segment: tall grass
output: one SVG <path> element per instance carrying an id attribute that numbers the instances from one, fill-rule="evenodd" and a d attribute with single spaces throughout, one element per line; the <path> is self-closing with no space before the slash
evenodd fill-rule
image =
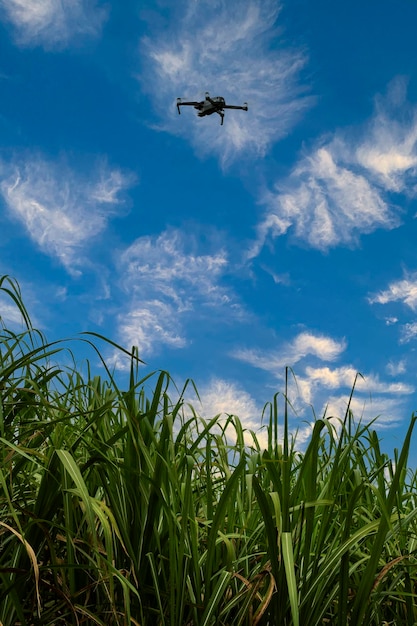
<path id="1" fill-rule="evenodd" d="M 285 625 L 403 624 L 409 626 L 417 623 L 416 594 L 417 505 L 416 476 L 406 465 L 415 418 L 413 414 L 402 448 L 391 461 L 380 449 L 378 436 L 372 426 L 354 423 L 349 406 L 344 420 L 317 419 L 304 452 L 299 452 L 289 433 L 289 408 L 285 391 L 264 408 L 268 424 L 268 447 L 263 450 L 254 434 L 252 447 L 245 445 L 243 426 L 237 417 L 204 419 L 184 403 L 185 388 L 179 393 L 166 371 L 141 379 L 137 353 L 132 350 L 130 377 L 121 387 L 108 369 L 102 377 L 57 364 L 70 361 L 66 344 L 50 344 L 32 327 L 16 283 L 4 276 L 0 281 L 0 290 L 12 299 L 21 312 L 25 329 L 17 333 L 3 327 L 0 334 L 0 621 L 1 625 L 134 624 L 142 626 Z M 91 335 L 83 339 L 94 344 Z"/>

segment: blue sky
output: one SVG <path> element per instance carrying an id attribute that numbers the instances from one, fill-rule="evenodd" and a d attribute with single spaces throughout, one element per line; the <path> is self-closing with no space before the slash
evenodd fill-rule
<path id="1" fill-rule="evenodd" d="M 237 413 L 248 428 L 258 428 L 263 405 L 282 387 L 286 364 L 295 370 L 298 386 L 291 385 L 291 398 L 298 415 L 291 422 L 305 439 L 314 414 L 343 415 L 356 371 L 362 373 L 353 404 L 356 417 L 375 418 L 386 449 L 399 445 L 412 411 L 416 409 L 417 281 L 416 229 L 417 161 L 417 3 L 411 0 L 334 3 L 329 0 L 309 1 L 194 0 L 153 2 L 73 0 L 0 0 L 0 272 L 17 278 L 35 324 L 52 340 L 91 331 L 105 335 L 127 348 L 138 344 L 144 372 L 167 369 L 179 385 L 189 376 L 196 382 L 203 404 L 195 407 L 207 418 L 219 412 Z M 216 116 L 199 119 L 191 107 L 177 114 L 176 97 L 201 100 L 207 90 L 233 104 L 249 103 L 249 111 L 227 111 L 223 127 Z M 123 375 L 127 361 L 104 345 L 105 358 Z M 7 324 L 18 322 L 7 300 L 1 302 L 1 315 Z M 79 358 L 96 358 L 80 343 L 76 349 Z"/>

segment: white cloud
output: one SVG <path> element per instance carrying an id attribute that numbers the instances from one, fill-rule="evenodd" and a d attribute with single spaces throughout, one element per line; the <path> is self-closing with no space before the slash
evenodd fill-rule
<path id="1" fill-rule="evenodd" d="M 407 191 L 410 179 L 413 179 L 415 192 L 415 178 L 417 171 L 417 108 L 410 105 L 406 102 L 406 82 L 403 77 L 399 77 L 389 85 L 387 96 L 383 97 L 379 96 L 375 99 L 375 113 L 366 129 L 364 138 L 357 148 L 355 154 L 357 162 L 376 176 L 383 187 L 390 190 L 398 192 Z"/>
<path id="2" fill-rule="evenodd" d="M 121 254 L 119 263 L 120 281 L 129 299 L 128 303 L 124 303 L 122 312 L 118 315 L 118 333 L 124 345 L 139 345 L 140 355 L 148 356 L 155 348 L 165 345 L 180 348 L 187 344 L 188 340 L 184 335 L 182 324 L 187 314 L 192 314 L 193 319 L 212 317 L 215 310 L 227 307 L 227 319 L 229 323 L 242 316 L 242 311 L 234 296 L 221 283 L 222 278 L 228 267 L 228 259 L 224 250 L 218 250 L 213 254 L 200 254 L 195 249 L 197 245 L 193 237 L 173 228 L 156 237 L 145 236 L 138 239 Z"/>
<path id="3" fill-rule="evenodd" d="M 143 293 L 145 285 L 148 292 L 157 291 L 175 302 L 180 310 L 186 310 L 190 308 L 197 293 L 208 304 L 229 304 L 229 298 L 225 290 L 217 285 L 216 280 L 226 271 L 228 263 L 227 255 L 224 250 L 220 250 L 213 254 L 201 255 L 192 250 L 186 251 L 187 246 L 191 248 L 196 246 L 190 235 L 188 243 L 187 236 L 175 229 L 171 229 L 156 237 L 146 236 L 138 238 L 121 256 L 120 263 L 126 273 L 126 281 L 133 290 L 138 293 Z"/>
<path id="4" fill-rule="evenodd" d="M 40 157 L 31 156 L 11 164 L 0 163 L 0 194 L 11 215 L 22 223 L 33 241 L 46 253 L 57 258 L 71 273 L 79 273 L 79 267 L 83 262 L 82 251 L 90 241 L 104 230 L 111 215 L 115 213 L 120 203 L 118 195 L 133 183 L 133 177 L 115 169 L 111 169 L 101 162 L 88 176 L 82 175 L 71 169 L 63 162 L 57 164 L 48 162 Z"/>
<path id="5" fill-rule="evenodd" d="M 386 367 L 386 370 L 388 374 L 394 377 L 405 373 L 406 371 L 406 365 L 404 360 L 401 360 L 397 362 L 391 361 L 389 361 Z"/>
<path id="6" fill-rule="evenodd" d="M 280 284 L 288 286 L 291 282 L 290 277 L 288 273 L 281 274 L 276 272 L 272 269 L 271 268 L 264 265 L 259 266 L 268 274 L 271 276 L 275 284 Z"/>
<path id="7" fill-rule="evenodd" d="M 351 406 L 356 419 L 363 417 L 367 422 L 381 414 L 378 424 L 389 427 L 400 421 L 404 417 L 405 397 L 415 392 L 415 386 L 402 381 L 387 382 L 380 379 L 378 375 L 372 374 L 359 375 L 356 369 L 351 364 L 332 368 L 328 366 L 311 366 L 311 357 L 315 357 L 322 361 L 334 361 L 342 354 L 346 346 L 343 341 L 336 341 L 329 337 L 312 335 L 311 333 L 301 333 L 289 344 L 278 345 L 274 351 L 260 353 L 254 350 L 238 350 L 232 356 L 268 372 L 282 381 L 284 365 L 298 365 L 295 369 L 295 379 L 289 377 L 287 393 L 290 403 L 298 418 L 309 421 L 313 407 L 323 407 L 315 416 L 322 417 L 327 406 L 327 415 L 343 418 L 352 388 L 355 382 L 354 397 Z M 404 364 L 399 363 L 392 366 L 390 373 L 395 376 L 405 372 Z M 306 429 L 301 429 L 301 438 L 308 438 L 312 428 L 308 425 Z M 332 390 L 332 396 L 328 397 L 328 390 Z"/>
<path id="8" fill-rule="evenodd" d="M 380 304 L 385 304 L 397 301 L 404 303 L 414 311 L 417 309 L 417 273 L 412 273 L 414 274 L 407 275 L 404 279 L 390 283 L 387 289 L 381 291 L 368 299 L 371 304 L 377 303 Z"/>
<path id="9" fill-rule="evenodd" d="M 401 209 L 393 204 L 386 192 L 394 192 L 415 195 L 417 191 L 417 107 L 406 102 L 406 84 L 402 78 L 398 78 L 389 86 L 387 96 L 376 96 L 374 113 L 369 121 L 360 127 L 336 130 L 330 138 L 322 139 L 302 156 L 287 178 L 277 181 L 272 190 L 263 193 L 261 200 L 266 205 L 266 211 L 258 226 L 256 239 L 247 257 L 252 258 L 258 255 L 268 237 L 277 237 L 289 232 L 296 238 L 308 243 L 311 247 L 324 250 L 341 245 L 356 245 L 361 235 L 370 233 L 378 228 L 393 229 L 401 223 Z"/>
<path id="10" fill-rule="evenodd" d="M 364 423 L 368 423 L 377 418 L 375 426 L 380 430 L 381 429 L 394 427 L 403 422 L 404 416 L 404 404 L 397 398 L 388 398 L 384 396 L 362 397 L 355 396 L 351 399 L 350 406 L 356 425 L 360 420 Z M 349 397 L 345 396 L 331 396 L 322 407 L 320 416 L 325 414 L 328 419 L 337 418 L 341 420 L 344 418 L 347 409 Z"/>
<path id="11" fill-rule="evenodd" d="M 352 366 L 347 366 L 331 369 L 327 367 L 315 368 L 307 366 L 305 370 L 306 377 L 310 383 L 323 387 L 333 389 L 344 388 L 342 387 L 352 388 L 354 383 L 357 372 Z M 357 376 L 355 389 L 359 392 L 394 394 L 410 394 L 414 392 L 414 387 L 405 383 L 389 383 L 381 382 L 377 376 L 371 375 L 367 375 L 363 377 Z"/>
<path id="12" fill-rule="evenodd" d="M 253 431 L 256 435 L 258 441 L 262 448 L 267 447 L 267 434 L 265 429 L 261 430 L 260 426 L 262 411 L 250 394 L 244 390 L 237 384 L 221 379 L 216 378 L 199 390 L 200 403 L 197 401 L 192 402 L 194 409 L 207 420 L 217 415 L 221 416 L 220 424 L 224 423 L 225 418 L 230 415 L 237 416 L 246 432 L 244 434 L 244 440 L 247 445 L 253 445 L 253 437 L 249 431 Z M 236 436 L 233 426 L 229 426 L 226 431 L 229 440 L 235 440 Z"/>
<path id="13" fill-rule="evenodd" d="M 202 416 L 207 421 L 217 415 L 220 416 L 219 424 L 224 426 L 227 416 L 232 415 L 237 416 L 245 430 L 244 440 L 247 446 L 253 445 L 253 432 L 262 450 L 268 447 L 268 435 L 267 428 L 269 424 L 267 411 L 262 424 L 261 422 L 264 406 L 260 406 L 253 397 L 236 383 L 216 378 L 198 390 L 200 401 L 198 401 L 194 395 L 186 400 L 191 404 L 196 413 Z M 298 449 L 307 442 L 311 434 L 314 423 L 298 419 L 291 419 L 295 415 L 291 415 L 289 425 L 290 436 L 296 436 L 296 445 Z M 236 434 L 233 425 L 229 425 L 226 431 L 227 438 L 232 444 L 236 439 Z M 278 433 L 281 443 L 283 435 L 281 425 L 279 425 Z"/>
<path id="14" fill-rule="evenodd" d="M 324 250 L 340 245 L 354 245 L 361 234 L 371 232 L 379 227 L 392 228 L 398 224 L 398 218 L 382 197 L 379 191 L 365 177 L 344 163 L 340 156 L 340 142 L 334 141 L 315 149 L 312 153 L 303 157 L 295 167 L 287 180 L 276 184 L 274 191 L 265 193 L 263 201 L 267 208 L 266 214 L 258 227 L 257 239 L 249 254 L 250 259 L 258 254 L 268 235 L 274 237 L 281 236 L 291 229 L 293 236 L 307 242 L 311 247 Z"/>
<path id="15" fill-rule="evenodd" d="M 405 272 L 404 278 L 390 283 L 386 289 L 382 290 L 367 299 L 370 304 L 380 304 L 385 305 L 394 302 L 399 302 L 407 306 L 414 312 L 417 310 L 417 272 Z M 417 336 L 417 322 L 413 321 L 400 326 L 400 343 L 404 344 L 414 340 Z M 398 318 L 393 318 L 397 322 Z"/>
<path id="16" fill-rule="evenodd" d="M 310 103 L 299 83 L 299 75 L 306 62 L 305 53 L 297 49 L 280 46 L 276 24 L 280 8 L 279 2 L 268 0 L 261 2 L 250 0 L 231 0 L 227 2 L 181 2 L 167 30 L 143 40 L 144 70 L 141 78 L 145 89 L 149 91 L 162 120 L 160 128 L 189 138 L 199 154 L 215 153 L 224 164 L 248 153 L 263 155 L 272 143 L 286 135 Z M 179 119 L 174 104 L 177 96 L 200 101 L 207 90 L 213 95 L 221 95 L 231 104 L 249 103 L 249 112 L 227 111 L 224 126 L 220 127 L 218 116 L 201 119 L 196 118 L 194 109 L 184 111 Z"/>
<path id="17" fill-rule="evenodd" d="M 311 402 L 312 392 L 312 388 L 320 387 L 333 389 L 346 388 L 344 387 L 352 388 L 357 372 L 354 368 L 348 366 L 331 369 L 327 367 L 316 368 L 307 366 L 305 369 L 305 375 L 303 378 L 303 384 L 304 394 L 308 402 Z M 359 383 L 359 377 L 357 381 Z"/>
<path id="18" fill-rule="evenodd" d="M 332 361 L 338 358 L 345 349 L 346 345 L 345 340 L 337 341 L 329 337 L 322 335 L 315 335 L 309 332 L 303 332 L 296 336 L 292 342 L 278 346 L 274 351 L 265 351 L 261 352 L 256 350 L 244 349 L 235 350 L 232 354 L 234 358 L 248 363 L 258 368 L 273 373 L 278 376 L 282 375 L 282 369 L 286 366 L 293 366 L 307 356 L 314 356 L 324 361 Z"/>
<path id="19" fill-rule="evenodd" d="M 408 323 L 402 326 L 401 331 L 401 343 L 407 343 L 416 338 L 417 338 L 417 322 L 411 322 L 413 323 Z"/>
<path id="20" fill-rule="evenodd" d="M 297 361 L 308 355 L 312 355 L 316 356 L 322 360 L 328 360 L 332 361 L 338 357 L 345 349 L 346 345 L 344 341 L 337 341 L 329 337 L 322 335 L 317 335 L 307 332 L 303 332 L 298 335 L 290 346 L 290 359 Z"/>
<path id="21" fill-rule="evenodd" d="M 2 13 L 4 18 L 14 26 L 15 34 L 17 43 L 22 46 L 33 46 L 40 45 L 47 49 L 60 48 L 65 48 L 73 38 L 81 36 L 96 37 L 100 32 L 107 15 L 107 10 L 102 6 L 97 6 L 96 0 L 0 0 L 0 17 Z"/>
<path id="22" fill-rule="evenodd" d="M 414 393 L 415 389 L 412 385 L 402 382 L 389 382 L 381 381 L 377 375 L 369 374 L 361 376 L 353 366 L 349 365 L 334 368 L 324 367 L 314 367 L 307 365 L 302 373 L 296 376 L 296 386 L 292 391 L 292 403 L 303 415 L 306 405 L 317 407 L 326 397 L 326 404 L 328 390 L 336 390 L 340 392 L 339 400 L 346 406 L 347 401 L 354 384 L 355 388 L 354 397 L 364 405 L 371 397 L 383 405 L 383 396 L 390 403 L 392 398 L 397 397 L 397 402 L 401 402 L 404 396 Z"/>
<path id="23" fill-rule="evenodd" d="M 186 343 L 185 338 L 179 335 L 176 326 L 172 313 L 172 307 L 165 303 L 157 300 L 147 300 L 142 307 L 139 305 L 125 314 L 119 314 L 118 318 L 119 322 L 118 332 L 123 338 L 124 343 L 129 350 L 132 346 L 139 346 L 140 350 L 139 357 L 151 351 L 156 337 L 159 343 L 173 347 L 178 348 L 184 347 Z"/>
<path id="24" fill-rule="evenodd" d="M 20 277 L 16 283 L 16 278 L 11 278 L 9 271 L 4 268 L 1 270 L 2 278 L 0 287 L 0 326 L 14 332 L 21 332 L 28 329 L 26 322 L 29 317 L 29 325 L 37 329 L 43 330 L 41 321 L 36 313 L 39 308 L 38 304 L 38 293 L 31 281 L 26 281 Z M 24 315 L 23 315 L 19 304 L 16 303 L 11 294 L 15 294 L 19 303 L 24 302 Z"/>
<path id="25" fill-rule="evenodd" d="M 24 320 L 17 306 L 8 302 L 2 297 L 0 297 L 0 324 L 4 324 L 7 329 L 11 326 L 15 326 L 24 327 Z"/>
<path id="26" fill-rule="evenodd" d="M 300 417 L 309 415 L 312 407 L 321 407 L 315 415 L 320 418 L 326 415 L 328 419 L 336 418 L 343 419 L 345 415 L 353 385 L 356 379 L 354 394 L 350 404 L 350 408 L 357 424 L 360 419 L 366 423 L 378 417 L 377 423 L 378 427 L 385 428 L 395 426 L 404 419 L 407 404 L 406 396 L 414 393 L 415 389 L 412 385 L 402 382 L 389 382 L 381 381 L 377 375 L 367 374 L 362 377 L 357 374 L 357 370 L 351 366 L 347 365 L 333 369 L 326 367 L 316 368 L 307 366 L 302 374 L 297 377 L 296 386 L 292 384 L 289 394 L 292 404 L 296 409 Z M 333 391 L 332 396 L 328 396 L 328 389 Z"/>
<path id="27" fill-rule="evenodd" d="M 245 391 L 235 384 L 221 379 L 215 378 L 210 383 L 199 390 L 199 395 L 201 402 L 202 410 L 207 419 L 219 414 L 232 415 L 236 415 L 245 423 L 246 427 L 258 429 L 262 410 L 256 403 L 249 393 Z"/>

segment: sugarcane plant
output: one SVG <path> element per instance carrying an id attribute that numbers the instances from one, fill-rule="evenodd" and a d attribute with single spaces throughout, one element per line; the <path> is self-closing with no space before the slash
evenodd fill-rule
<path id="1" fill-rule="evenodd" d="M 33 327 L 16 282 L 7 276 L 0 278 L 0 294 L 12 300 L 22 319 L 18 330 L 2 323 L 0 331 L 0 619 L 2 626 L 25 625 L 103 624 L 149 626 L 286 626 L 416 624 L 417 475 L 407 464 L 416 415 L 412 415 L 402 447 L 391 460 L 381 449 L 376 423 L 355 422 L 350 401 L 342 421 L 326 415 L 315 419 L 308 442 L 302 447 L 291 429 L 295 419 L 288 397 L 288 368 L 284 389 L 265 405 L 262 417 L 268 434 L 266 447 L 257 433 L 248 433 L 237 416 L 202 416 L 187 400 L 192 381 L 179 390 L 166 371 L 144 375 L 136 347 L 129 352 L 130 372 L 126 377 L 108 367 L 104 354 L 111 341 L 90 332 L 70 341 L 49 342 Z M 94 362 L 100 361 L 100 375 L 94 374 L 88 361 L 80 368 L 73 355 L 73 340 L 92 350 Z"/>

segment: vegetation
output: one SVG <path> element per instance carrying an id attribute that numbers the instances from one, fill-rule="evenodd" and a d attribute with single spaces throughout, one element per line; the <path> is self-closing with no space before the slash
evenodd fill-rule
<path id="1" fill-rule="evenodd" d="M 18 333 L 3 327 L 0 334 L 0 621 L 1 625 L 134 624 L 142 626 L 285 625 L 403 624 L 409 626 L 417 623 L 416 593 L 417 505 L 416 474 L 407 470 L 407 457 L 416 416 L 412 416 L 402 448 L 391 462 L 381 451 L 377 434 L 369 425 L 355 424 L 348 408 L 344 422 L 324 418 L 316 420 L 305 452 L 299 452 L 288 432 L 289 406 L 285 396 L 276 395 L 263 413 L 268 427 L 268 448 L 262 450 L 254 433 L 252 446 L 245 445 L 243 427 L 237 417 L 202 419 L 185 403 L 165 371 L 140 380 L 136 351 L 131 354 L 130 380 L 122 390 L 109 370 L 103 376 L 84 375 L 75 367 L 56 366 L 57 361 L 67 361 L 71 353 L 60 344 L 50 344 L 32 327 L 16 284 L 5 276 L 0 282 L 1 292 L 14 300 L 22 315 L 26 329 Z M 81 339 L 95 345 L 90 334 Z"/>

